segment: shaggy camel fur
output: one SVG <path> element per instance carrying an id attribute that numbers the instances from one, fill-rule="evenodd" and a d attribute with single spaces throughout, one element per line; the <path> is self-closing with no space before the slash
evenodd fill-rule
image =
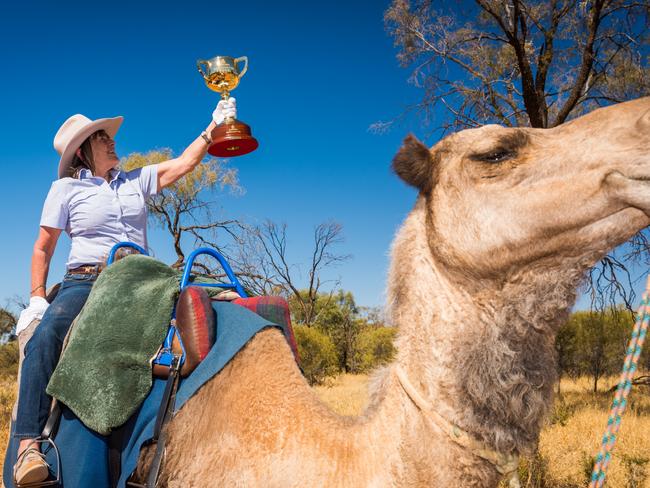
<path id="1" fill-rule="evenodd" d="M 452 134 L 430 149 L 409 135 L 392 163 L 396 174 L 419 191 L 419 198 L 393 243 L 387 303 L 393 325 L 399 327 L 397 360 L 377 376 L 370 405 L 362 417 L 346 418 L 336 415 L 318 400 L 296 368 L 290 350 L 281 334 L 273 330 L 262 332 L 216 377 L 201 389 L 172 420 L 161 485 L 171 487 L 239 486 L 244 487 L 389 487 L 394 486 L 495 487 L 501 476 L 494 463 L 447 432 L 449 424 L 485 449 L 513 455 L 530 451 L 538 438 L 543 417 L 550 404 L 555 373 L 554 337 L 576 299 L 576 289 L 586 272 L 604 254 L 650 224 L 650 97 L 598 110 L 554 129 L 505 128 L 493 125 Z"/>

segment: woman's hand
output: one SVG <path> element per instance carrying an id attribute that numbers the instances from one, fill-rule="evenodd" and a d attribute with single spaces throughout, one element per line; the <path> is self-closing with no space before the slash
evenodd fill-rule
<path id="1" fill-rule="evenodd" d="M 222 123 L 226 118 L 236 118 L 237 113 L 236 110 L 236 98 L 231 97 L 227 100 L 221 100 L 218 104 L 212 115 L 213 121 L 218 125 Z"/>
<path id="2" fill-rule="evenodd" d="M 49 306 L 49 304 L 45 298 L 38 296 L 34 296 L 30 298 L 29 306 L 20 313 L 19 319 L 16 325 L 16 335 L 27 327 L 32 321 L 41 319 L 46 310 Z"/>

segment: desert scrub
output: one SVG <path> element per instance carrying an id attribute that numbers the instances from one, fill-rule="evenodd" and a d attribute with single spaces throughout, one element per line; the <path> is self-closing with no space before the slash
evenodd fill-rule
<path id="1" fill-rule="evenodd" d="M 540 451 L 548 461 L 548 477 L 556 483 L 569 483 L 585 487 L 586 476 L 585 459 L 590 459 L 598 452 L 608 417 L 608 409 L 598 409 L 588 405 L 584 408 L 577 410 L 573 416 L 563 425 L 559 423 L 545 427 L 542 432 L 540 440 Z M 650 438 L 646 435 L 650 430 L 650 416 L 642 415 L 631 409 L 623 417 L 621 427 L 617 436 L 617 441 L 607 473 L 607 486 L 616 487 L 634 486 L 638 488 L 650 488 L 649 481 L 642 479 L 644 466 L 639 462 L 650 453 Z"/>
<path id="2" fill-rule="evenodd" d="M 18 345 L 18 341 L 13 341 L 1 346 L 0 347 L 0 378 L 16 377 L 17 373 L 19 353 Z"/>
<path id="3" fill-rule="evenodd" d="M 4 453 L 5 453 L 8 440 L 11 414 L 16 395 L 17 386 L 15 377 L 2 377 L 0 380 L 0 472 L 1 472 L 4 460 Z"/>
<path id="4" fill-rule="evenodd" d="M 574 413 L 576 408 L 576 404 L 567 403 L 563 397 L 555 401 L 548 419 L 548 423 L 551 425 L 558 424 L 565 426 L 568 421 Z"/>
<path id="5" fill-rule="evenodd" d="M 645 482 L 648 478 L 648 465 L 649 459 L 646 455 L 641 457 L 624 455 L 622 457 L 623 465 L 626 471 L 626 475 L 627 481 L 626 488 L 642 488 Z"/>
<path id="6" fill-rule="evenodd" d="M 336 350 L 334 344 L 328 335 L 313 327 L 296 324 L 293 328 L 297 344 L 300 361 L 300 365 L 305 376 L 310 385 L 315 385 L 323 383 L 327 378 L 335 375 L 338 372 Z"/>
<path id="7" fill-rule="evenodd" d="M 352 416 L 359 415 L 368 403 L 368 377 L 364 375 L 343 374 L 338 377 L 320 386 L 316 386 L 314 389 L 321 400 L 337 413 L 341 415 Z"/>
<path id="8" fill-rule="evenodd" d="M 609 408 L 613 395 L 605 392 L 594 396 L 589 379 L 583 378 L 573 381 L 563 380 L 563 400 L 558 400 L 552 413 L 542 431 L 538 451 L 532 455 L 521 459 L 519 473 L 523 488 L 582 488 L 587 487 L 593 465 L 593 457 L 597 454 L 608 416 Z M 612 460 L 607 473 L 606 486 L 614 488 L 650 488 L 650 438 L 647 434 L 650 430 L 650 390 L 636 387 L 631 393 L 632 407 L 624 414 Z M 364 375 L 342 375 L 325 385 L 314 388 L 319 397 L 336 412 L 343 415 L 357 415 L 363 412 L 368 400 L 368 377 Z M 616 383 L 614 378 L 607 384 L 603 381 L 603 390 Z M 501 482 L 499 488 L 507 488 L 507 483 Z"/>

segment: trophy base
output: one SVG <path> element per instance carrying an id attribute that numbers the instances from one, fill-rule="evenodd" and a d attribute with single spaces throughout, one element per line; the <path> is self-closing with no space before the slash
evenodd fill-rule
<path id="1" fill-rule="evenodd" d="M 213 142 L 208 149 L 208 153 L 216 157 L 232 157 L 247 154 L 255 150 L 259 145 L 258 141 L 251 135 L 250 127 L 246 124 L 238 120 L 235 119 L 224 122 L 213 129 L 211 135 Z"/>

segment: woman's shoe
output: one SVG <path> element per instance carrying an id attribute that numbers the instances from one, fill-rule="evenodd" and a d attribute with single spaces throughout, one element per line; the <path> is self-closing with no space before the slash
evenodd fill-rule
<path id="1" fill-rule="evenodd" d="M 17 488 L 34 483 L 45 481 L 49 476 L 49 466 L 45 459 L 45 455 L 41 453 L 37 447 L 29 447 L 19 456 L 14 468 L 14 483 Z"/>

